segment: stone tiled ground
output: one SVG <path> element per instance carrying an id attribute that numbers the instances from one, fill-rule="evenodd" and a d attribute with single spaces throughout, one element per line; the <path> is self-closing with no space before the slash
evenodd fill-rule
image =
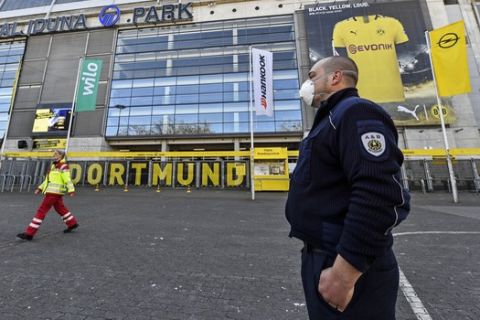
<path id="1" fill-rule="evenodd" d="M 50 213 L 33 242 L 15 241 L 15 233 L 22 232 L 42 198 L 25 193 L 0 193 L 0 319 L 81 319 L 85 320 L 108 319 L 142 320 L 159 319 L 307 319 L 299 273 L 299 258 L 300 242 L 287 238 L 288 226 L 282 213 L 286 197 L 284 193 L 258 194 L 254 203 L 248 192 L 232 191 L 202 191 L 162 190 L 161 194 L 142 188 L 125 193 L 118 189 L 96 191 L 80 188 L 77 197 L 66 199 L 67 205 L 78 218 L 81 226 L 75 234 L 63 234 L 61 221 L 54 212 Z M 480 234 L 419 234 L 398 236 L 395 247 L 400 265 L 433 319 L 480 319 Z M 426 231 L 480 231 L 480 197 L 473 194 L 461 194 L 461 205 L 452 206 L 448 194 L 416 195 L 411 217 L 395 232 Z M 397 320 L 416 319 L 404 296 L 399 292 Z"/>

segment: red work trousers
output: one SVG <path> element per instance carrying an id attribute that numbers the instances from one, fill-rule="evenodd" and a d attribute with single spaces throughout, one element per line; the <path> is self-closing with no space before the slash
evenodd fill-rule
<path id="1" fill-rule="evenodd" d="M 66 208 L 64 204 L 62 195 L 50 194 L 46 194 L 34 217 L 31 222 L 26 229 L 25 232 L 28 235 L 34 236 L 35 235 L 48 212 L 53 206 L 56 211 L 62 218 L 64 223 L 69 227 L 76 225 L 77 221 L 70 211 Z"/>

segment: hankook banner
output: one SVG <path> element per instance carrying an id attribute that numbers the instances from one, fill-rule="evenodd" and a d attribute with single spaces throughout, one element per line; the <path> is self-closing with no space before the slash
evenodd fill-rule
<path id="1" fill-rule="evenodd" d="M 333 55 L 348 56 L 357 63 L 359 70 L 359 80 L 358 87 L 360 95 L 377 103 L 384 107 L 398 126 L 440 125 L 439 111 L 436 100 L 433 79 L 424 32 L 430 24 L 425 17 L 421 0 L 406 0 L 376 3 L 338 1 L 305 6 L 305 20 L 308 39 L 310 61 L 312 65 L 322 58 Z M 448 124 L 455 121 L 455 116 L 448 99 L 443 99 L 442 111 Z"/>
<path id="2" fill-rule="evenodd" d="M 252 48 L 253 72 L 254 99 L 254 103 L 257 115 L 262 115 L 273 116 L 274 105 L 273 104 L 273 53 L 268 51 Z"/>

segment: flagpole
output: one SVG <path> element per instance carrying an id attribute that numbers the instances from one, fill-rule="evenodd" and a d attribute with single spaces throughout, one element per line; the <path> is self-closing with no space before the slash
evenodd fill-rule
<path id="1" fill-rule="evenodd" d="M 80 71 L 82 67 L 83 59 L 83 57 L 79 59 L 79 63 L 77 72 L 77 76 L 76 81 L 74 93 L 72 105 L 70 113 L 69 125 L 68 127 L 66 145 L 65 150 L 65 154 L 67 154 L 68 153 L 70 136 L 71 132 L 74 114 L 75 110 L 76 102 L 78 91 L 78 86 L 80 78 Z"/>
<path id="2" fill-rule="evenodd" d="M 430 64 L 433 76 L 434 85 L 437 102 L 441 124 L 444 141 L 445 148 L 448 168 L 452 190 L 453 200 L 454 204 L 458 202 L 458 193 L 456 181 L 454 174 L 452 161 L 450 151 L 446 129 L 441 102 L 437 86 L 436 76 L 433 64 L 432 55 L 432 49 L 429 36 L 429 32 L 425 30 L 425 36 L 427 44 L 429 56 Z"/>
<path id="3" fill-rule="evenodd" d="M 250 62 L 249 75 L 250 84 L 249 88 L 250 102 L 249 100 L 250 122 L 250 144 L 251 142 L 250 151 L 250 172 L 251 196 L 252 200 L 255 200 L 255 195 L 254 172 L 254 148 L 253 113 L 253 68 L 252 49 L 252 45 L 249 48 L 249 58 Z"/>

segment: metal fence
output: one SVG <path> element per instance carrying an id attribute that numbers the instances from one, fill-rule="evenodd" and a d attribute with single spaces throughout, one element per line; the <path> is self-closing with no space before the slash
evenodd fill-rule
<path id="1" fill-rule="evenodd" d="M 69 165 L 73 182 L 77 185 L 83 186 L 106 187 L 121 187 L 138 186 L 162 188 L 235 188 L 250 189 L 250 168 L 248 159 L 216 159 L 183 159 L 129 160 L 122 159 L 69 161 Z M 28 191 L 38 186 L 43 180 L 51 165 L 51 160 L 36 159 L 8 158 L 0 162 L 0 192 Z"/>
<path id="2" fill-rule="evenodd" d="M 406 160 L 402 169 L 403 184 L 407 190 L 420 190 L 424 192 L 431 192 L 439 190 L 447 190 L 451 193 L 451 185 L 446 158 L 440 158 L 436 159 L 432 159 Z M 480 159 L 453 160 L 453 168 L 458 190 L 463 190 L 480 192 L 480 178 L 478 169 L 480 165 Z"/>
<path id="3" fill-rule="evenodd" d="M 217 158 L 204 160 L 192 159 L 132 160 L 115 159 L 95 161 L 91 160 L 69 161 L 75 185 L 105 187 L 120 186 L 126 188 L 133 185 L 156 188 L 239 188 L 250 189 L 250 167 L 248 158 L 238 160 Z M 414 191 L 432 192 L 437 191 L 452 191 L 446 161 L 443 157 L 437 159 L 428 159 L 406 160 L 402 169 L 402 183 L 406 189 Z M 39 185 L 43 180 L 51 164 L 51 160 L 39 159 L 7 158 L 0 162 L 0 192 L 29 191 Z M 453 167 L 458 189 L 467 191 L 480 192 L 480 159 L 473 159 L 454 160 Z"/>

